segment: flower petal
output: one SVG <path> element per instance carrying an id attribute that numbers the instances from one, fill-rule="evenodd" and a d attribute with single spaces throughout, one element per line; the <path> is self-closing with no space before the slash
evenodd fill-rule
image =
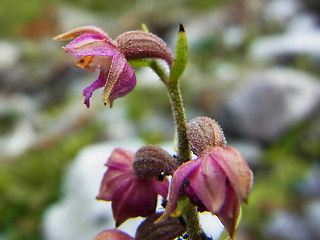
<path id="1" fill-rule="evenodd" d="M 134 71 L 123 56 L 117 53 L 115 53 L 113 57 L 111 65 L 104 88 L 103 93 L 103 100 L 105 105 L 108 103 L 112 108 L 113 101 L 117 98 L 121 97 L 133 90 L 136 84 L 136 77 Z"/>
<path id="2" fill-rule="evenodd" d="M 167 203 L 165 211 L 161 217 L 157 220 L 159 221 L 167 219 L 170 215 L 176 208 L 177 206 L 177 202 L 180 191 L 183 184 L 186 180 L 189 174 L 193 171 L 200 167 L 201 161 L 201 159 L 199 160 L 200 159 L 196 160 L 189 161 L 179 166 L 173 175 L 170 188 L 169 195 L 169 199 Z"/>
<path id="3" fill-rule="evenodd" d="M 160 195 L 161 195 L 165 200 L 168 194 L 169 184 L 169 180 L 166 178 L 162 181 L 161 182 L 154 179 L 153 180 L 153 188 L 156 193 Z"/>
<path id="4" fill-rule="evenodd" d="M 173 62 L 173 58 L 172 54 L 170 50 L 162 39 L 151 33 L 146 32 L 142 31 L 130 31 L 122 34 L 117 37 L 115 41 L 120 52 L 129 60 L 139 59 L 144 58 L 159 58 L 163 59 L 167 62 L 170 67 Z"/>
<path id="5" fill-rule="evenodd" d="M 131 237 L 125 233 L 119 230 L 115 229 L 111 230 L 105 230 L 98 234 L 93 240 L 133 240 L 135 239 Z"/>
<path id="6" fill-rule="evenodd" d="M 123 171 L 131 171 L 133 162 L 134 152 L 128 150 L 120 149 L 122 148 L 118 148 L 114 149 L 106 164 L 109 168 L 122 170 Z"/>
<path id="7" fill-rule="evenodd" d="M 128 219 L 140 216 L 145 217 L 150 215 L 155 212 L 157 203 L 157 193 L 149 186 L 152 186 L 152 179 L 139 179 L 132 175 L 131 176 L 125 175 L 127 176 L 122 175 L 118 180 L 116 184 L 118 185 L 116 190 L 114 191 L 112 199 L 112 205 L 113 215 L 116 222 L 116 226 L 120 225 Z"/>
<path id="8" fill-rule="evenodd" d="M 220 209 L 223 204 L 225 200 L 225 196 L 226 186 L 225 184 L 226 180 L 226 176 L 223 171 L 220 167 L 215 161 L 211 160 L 209 155 L 206 154 L 201 157 L 202 162 L 201 167 L 196 169 L 195 171 L 191 172 L 188 178 L 190 182 L 190 186 L 191 186 L 195 194 L 208 210 L 214 214 Z"/>
<path id="9" fill-rule="evenodd" d="M 101 182 L 99 193 L 97 197 L 95 197 L 99 200 L 111 201 L 114 191 L 116 191 L 117 183 L 119 180 L 120 182 L 122 178 L 119 179 L 120 176 L 125 174 L 129 177 L 133 174 L 131 173 L 133 154 L 135 153 L 131 153 L 133 152 L 118 148 L 113 151 L 106 164 L 107 167 L 108 165 L 108 169 L 105 173 Z"/>
<path id="10" fill-rule="evenodd" d="M 82 26 L 84 27 L 80 27 L 67 32 L 59 35 L 53 38 L 55 40 L 66 40 L 73 39 L 84 34 L 93 34 L 102 37 L 102 38 L 107 39 L 111 42 L 113 42 L 112 41 L 107 34 L 102 30 L 101 29 L 94 26 Z"/>
<path id="11" fill-rule="evenodd" d="M 230 188 L 227 188 L 227 196 L 224 204 L 221 210 L 216 214 L 228 232 L 232 240 L 234 237 L 237 222 L 240 212 L 240 203 L 234 190 L 232 187 L 228 187 Z"/>
<path id="12" fill-rule="evenodd" d="M 253 178 L 253 174 L 246 161 L 245 160 L 236 149 L 230 146 L 222 148 L 217 148 L 210 153 L 210 156 L 217 161 L 226 174 L 229 180 L 237 195 L 238 199 L 242 201 L 247 202 L 248 196 L 251 189 Z"/>
<path id="13" fill-rule="evenodd" d="M 93 55 L 102 56 L 113 56 L 114 54 L 117 50 L 115 46 L 111 43 L 108 40 L 96 35 L 92 34 L 83 34 L 72 41 L 64 47 L 62 48 L 65 52 L 75 56 L 91 56 L 89 55 L 95 56 Z"/>
<path id="14" fill-rule="evenodd" d="M 100 71 L 100 73 L 98 79 L 91 84 L 91 85 L 87 87 L 83 90 L 83 94 L 85 97 L 84 103 L 89 109 L 90 105 L 90 99 L 93 94 L 94 91 L 99 88 L 103 87 L 105 83 L 105 79 L 103 71 Z"/>

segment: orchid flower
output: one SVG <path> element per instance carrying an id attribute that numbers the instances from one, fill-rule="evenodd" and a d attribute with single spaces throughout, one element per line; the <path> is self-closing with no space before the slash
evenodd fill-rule
<path id="1" fill-rule="evenodd" d="M 95 90 L 103 87 L 103 101 L 105 105 L 108 104 L 112 107 L 113 101 L 117 98 L 121 97 L 133 90 L 136 84 L 136 79 L 135 72 L 129 64 L 127 60 L 150 58 L 163 58 L 171 67 L 173 60 L 172 53 L 163 41 L 154 34 L 141 31 L 134 31 L 126 32 L 117 37 L 114 42 L 103 30 L 96 27 L 91 26 L 88 26 L 75 29 L 55 37 L 54 40 L 64 40 L 75 39 L 62 48 L 64 51 L 76 57 L 75 65 L 79 67 L 94 71 L 99 67 L 100 71 L 99 78 L 89 86 L 83 90 L 83 94 L 85 97 L 84 103 L 88 108 L 90 105 L 90 98 Z"/>
<path id="2" fill-rule="evenodd" d="M 187 125 L 187 137 L 190 142 L 191 148 L 198 158 L 187 162 L 178 167 L 173 175 L 170 189 L 169 198 L 165 212 L 161 219 L 166 219 L 176 208 L 179 195 L 183 189 L 194 205 L 198 206 L 198 212 L 208 211 L 217 216 L 228 231 L 231 238 L 233 238 L 240 211 L 240 203 L 241 201 L 246 203 L 252 186 L 253 174 L 245 160 L 236 149 L 230 146 L 226 146 L 226 141 L 222 130 L 215 120 L 205 117 L 199 117 L 190 121 Z"/>
<path id="3" fill-rule="evenodd" d="M 136 176 L 133 170 L 133 159 L 135 155 L 133 152 L 117 148 L 112 153 L 106 164 L 108 169 L 104 175 L 101 184 L 100 191 L 97 197 L 98 200 L 112 201 L 112 209 L 114 218 L 116 221 L 116 226 L 120 225 L 128 219 L 139 216 L 146 217 L 155 212 L 157 201 L 157 195 L 160 194 L 163 198 L 167 197 L 169 181 L 165 178 L 161 181 L 157 181 L 155 177 L 148 177 L 144 178 Z"/>

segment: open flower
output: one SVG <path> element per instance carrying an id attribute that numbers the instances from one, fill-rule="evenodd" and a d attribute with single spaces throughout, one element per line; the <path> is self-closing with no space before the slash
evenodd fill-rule
<path id="1" fill-rule="evenodd" d="M 100 71 L 98 79 L 85 89 L 82 94 L 86 97 L 84 102 L 89 108 L 90 104 L 90 98 L 95 90 L 103 87 L 103 101 L 105 105 L 108 104 L 112 107 L 113 101 L 117 98 L 121 97 L 133 90 L 136 84 L 136 77 L 134 71 L 127 61 L 128 60 L 147 58 L 162 58 L 171 66 L 173 59 L 171 52 L 164 42 L 159 38 L 153 34 L 140 31 L 133 31 L 127 32 L 121 35 L 114 41 L 103 31 L 97 27 L 89 26 L 81 27 L 55 37 L 54 40 L 64 40 L 75 39 L 62 48 L 65 52 L 77 57 L 75 64 L 79 67 L 94 71 L 99 67 Z"/>
<path id="2" fill-rule="evenodd" d="M 166 218 L 176 209 L 178 197 L 182 189 L 184 183 L 188 180 L 188 185 L 185 190 L 192 203 L 198 206 L 198 211 L 209 211 L 213 214 L 217 215 L 233 239 L 238 216 L 240 211 L 240 201 L 247 202 L 248 196 L 251 189 L 253 175 L 246 162 L 236 149 L 230 146 L 224 147 L 214 148 L 211 152 L 201 155 L 198 159 L 187 162 L 180 166 L 173 175 L 169 198 L 165 212 L 162 218 Z"/>
<path id="3" fill-rule="evenodd" d="M 135 175 L 132 167 L 133 163 L 134 153 L 123 149 L 117 148 L 113 152 L 105 165 L 109 168 L 104 175 L 101 184 L 99 193 L 97 197 L 98 200 L 112 201 L 112 206 L 113 216 L 116 221 L 116 226 L 120 225 L 125 221 L 130 218 L 141 216 L 146 217 L 154 213 L 156 209 L 157 199 L 157 195 L 160 194 L 163 198 L 167 197 L 169 181 L 165 178 L 162 182 L 158 181 L 153 177 L 141 178 Z"/>

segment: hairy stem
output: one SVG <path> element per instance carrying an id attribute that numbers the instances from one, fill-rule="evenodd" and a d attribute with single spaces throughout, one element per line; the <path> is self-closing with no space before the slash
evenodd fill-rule
<path id="1" fill-rule="evenodd" d="M 184 210 L 184 215 L 186 219 L 188 236 L 188 239 L 197 240 L 201 240 L 200 232 L 201 232 L 200 224 L 199 219 L 196 208 L 190 202 Z"/>
<path id="2" fill-rule="evenodd" d="M 175 122 L 177 131 L 178 149 L 178 155 L 177 157 L 180 164 L 181 164 L 190 160 L 191 158 L 191 151 L 189 142 L 187 139 L 186 126 L 186 122 L 184 109 L 181 95 L 180 90 L 178 84 L 178 82 L 171 82 L 169 81 L 166 85 L 168 89 L 172 110 L 173 115 Z"/>
<path id="3" fill-rule="evenodd" d="M 152 61 L 149 66 L 155 71 L 162 81 L 166 86 L 168 90 L 172 111 L 177 131 L 178 145 L 178 156 L 177 156 L 179 164 L 189 161 L 191 158 L 191 150 L 189 142 L 187 138 L 186 130 L 186 121 L 184 108 L 179 86 L 179 80 L 172 81 L 163 67 L 156 61 Z M 187 227 L 188 235 L 190 240 L 201 240 L 200 234 L 201 230 L 198 214 L 195 206 L 193 206 L 190 202 L 183 211 L 183 214 L 185 218 L 187 223 Z"/>

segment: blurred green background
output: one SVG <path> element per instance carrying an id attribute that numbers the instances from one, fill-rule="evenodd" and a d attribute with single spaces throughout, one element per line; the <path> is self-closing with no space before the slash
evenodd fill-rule
<path id="1" fill-rule="evenodd" d="M 53 36 L 81 25 L 96 25 L 109 33 L 112 38 L 125 30 L 139 29 L 142 23 L 146 23 L 150 31 L 162 37 L 173 50 L 179 23 L 184 23 L 189 41 L 190 61 L 181 83 L 188 119 L 201 115 L 217 118 L 231 143 L 249 142 L 250 149 L 257 152 L 249 162 L 255 174 L 254 186 L 247 205 L 243 207 L 243 217 L 236 239 L 295 239 L 288 233 L 297 231 L 289 223 L 279 230 L 274 230 L 271 223 L 277 219 L 277 213 L 290 213 L 298 220 L 296 224 L 304 227 L 306 239 L 317 239 L 320 235 L 312 226 L 320 217 L 311 218 L 306 211 L 314 205 L 319 213 L 319 177 L 320 135 L 319 86 L 320 42 L 312 49 L 307 41 L 302 45 L 308 50 L 301 50 L 301 45 L 291 48 L 285 44 L 273 54 L 274 48 L 266 49 L 266 57 L 253 47 L 259 46 L 257 40 L 270 36 L 284 36 L 293 20 L 297 15 L 312 16 L 314 23 L 313 34 L 319 34 L 320 7 L 317 1 L 292 1 L 287 5 L 278 4 L 291 1 L 194 0 L 158 1 L 149 0 L 85 1 L 81 0 L 57 1 L 31 0 L 27 1 L 3 0 L 0 9 L 0 95 L 0 240 L 42 239 L 41 221 L 45 209 L 61 197 L 61 181 L 66 168 L 81 149 L 95 143 L 110 141 L 119 133 L 112 129 L 117 119 L 109 119 L 106 115 L 118 115 L 117 108 L 123 109 L 121 116 L 127 120 L 135 132 L 118 134 L 135 136 L 147 143 L 154 144 L 170 141 L 174 136 L 169 103 L 165 90 L 153 75 L 140 69 L 136 69 L 138 82 L 136 89 L 123 99 L 116 100 L 112 110 L 102 107 L 99 94 L 94 95 L 93 105 L 88 111 L 82 103 L 82 88 L 88 84 L 87 78 L 94 80 L 95 76 L 72 66 L 72 59 L 60 50 L 63 43 L 51 41 Z M 310 108 L 294 120 L 295 115 L 275 136 L 267 137 L 240 129 L 236 114 L 229 118 L 228 98 L 241 86 L 248 86 L 247 77 L 252 72 L 258 75 L 275 68 L 288 69 L 300 79 L 300 74 L 311 78 L 317 91 L 310 93 L 313 97 L 303 108 Z"/>

